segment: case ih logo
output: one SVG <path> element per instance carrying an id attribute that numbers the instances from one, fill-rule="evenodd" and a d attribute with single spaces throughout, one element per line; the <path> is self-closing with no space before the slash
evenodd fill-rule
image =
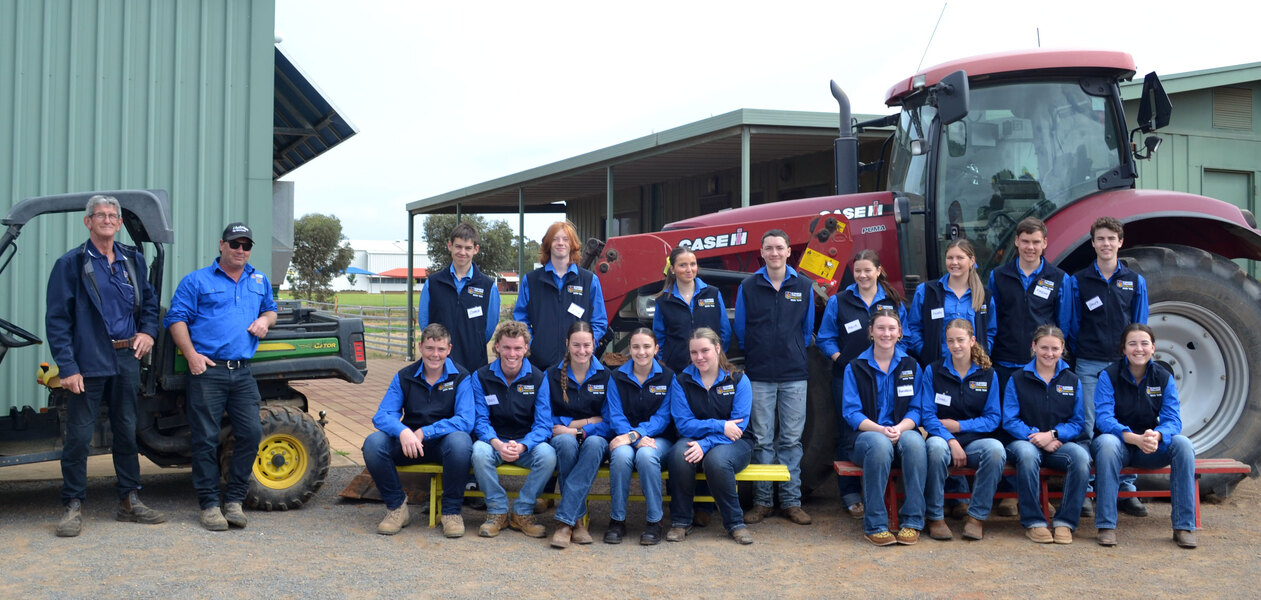
<path id="1" fill-rule="evenodd" d="M 679 245 L 688 247 L 693 250 L 704 250 L 729 247 L 742 246 L 747 243 L 748 233 L 741 228 L 737 228 L 734 233 L 707 236 L 690 240 L 686 239 L 680 240 Z"/>
<path id="2" fill-rule="evenodd" d="M 820 215 L 836 214 L 841 215 L 850 220 L 878 217 L 885 215 L 886 206 L 893 206 L 891 205 L 883 205 L 876 202 L 866 206 L 848 207 L 831 211 L 821 211 Z"/>

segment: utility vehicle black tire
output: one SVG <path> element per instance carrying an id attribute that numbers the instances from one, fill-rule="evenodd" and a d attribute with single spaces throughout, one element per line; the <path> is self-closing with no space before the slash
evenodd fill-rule
<path id="1" fill-rule="evenodd" d="M 295 509 L 300 507 L 315 495 L 325 482 L 330 466 L 330 452 L 328 440 L 322 428 L 309 414 L 289 406 L 265 406 L 260 409 L 262 436 L 246 500 L 246 506 L 267 511 Z"/>

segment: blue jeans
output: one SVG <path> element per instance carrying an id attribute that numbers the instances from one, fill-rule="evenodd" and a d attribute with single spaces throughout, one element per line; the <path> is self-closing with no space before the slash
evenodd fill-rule
<path id="1" fill-rule="evenodd" d="M 991 438 L 980 438 L 970 442 L 964 448 L 967 458 L 967 467 L 977 469 L 968 512 L 970 516 L 983 521 L 987 519 L 993 504 L 994 495 L 1006 461 L 1006 452 L 1001 442 Z M 945 485 L 951 460 L 951 455 L 948 443 L 944 438 L 934 436 L 927 438 L 927 479 L 925 485 L 925 515 L 928 520 L 942 520 L 944 516 Z"/>
<path id="2" fill-rule="evenodd" d="M 550 444 L 555 448 L 561 497 L 555 516 L 556 520 L 572 526 L 587 514 L 586 498 L 607 452 L 608 442 L 606 438 L 599 436 L 586 436 L 580 444 L 575 436 L 570 434 L 553 435 Z"/>
<path id="3" fill-rule="evenodd" d="M 780 484 L 779 497 L 781 509 L 801 505 L 800 463 L 803 453 L 801 439 L 805 424 L 807 380 L 775 383 L 752 381 L 752 396 L 751 425 L 755 443 L 753 459 L 758 464 L 782 464 L 787 466 L 791 480 Z M 774 482 L 756 482 L 753 502 L 762 506 L 774 506 Z"/>
<path id="4" fill-rule="evenodd" d="M 1049 468 L 1065 471 L 1063 494 L 1060 505 L 1052 520 L 1054 527 L 1066 526 L 1073 530 L 1077 529 L 1090 471 L 1090 456 L 1083 446 L 1073 442 L 1065 443 L 1053 453 L 1043 451 L 1026 440 L 1014 440 L 1006 448 L 1017 469 L 1016 480 L 1020 521 L 1023 528 L 1047 526 L 1041 505 L 1039 469 L 1044 465 Z"/>
<path id="5" fill-rule="evenodd" d="M 207 368 L 201 375 L 189 375 L 187 393 L 187 414 L 190 427 L 193 481 L 201 509 L 220 506 L 220 469 L 218 455 L 222 419 L 225 412 L 232 429 L 234 441 L 226 489 L 223 499 L 225 503 L 242 503 L 247 494 L 262 435 L 259 411 L 261 396 L 248 364 L 236 369 L 228 369 L 223 361 L 217 361 L 217 366 Z"/>
<path id="6" fill-rule="evenodd" d="M 67 423 L 61 461 L 62 480 L 61 499 L 64 506 L 74 499 L 86 501 L 87 460 L 100 405 L 104 402 L 107 406 L 112 434 L 112 457 L 117 480 L 117 491 L 120 501 L 132 491 L 140 488 L 140 472 L 136 439 L 136 408 L 139 385 L 139 362 L 134 358 L 133 349 L 116 350 L 119 372 L 112 376 L 83 378 L 85 392 L 68 396 L 66 400 Z"/>
<path id="7" fill-rule="evenodd" d="M 1095 413 L 1094 394 L 1097 384 L 1099 372 L 1109 366 L 1112 362 L 1084 359 L 1078 359 L 1076 363 L 1077 373 L 1081 383 L 1082 389 L 1085 420 L 1085 427 L 1082 435 L 1077 440 L 1087 445 L 1094 435 Z M 1120 490 L 1135 491 L 1137 475 L 1122 475 L 1120 481 Z M 1092 474 L 1090 478 L 1092 484 L 1096 476 Z M 1088 485 L 1088 490 L 1092 489 Z"/>
<path id="8" fill-rule="evenodd" d="M 513 505 L 513 512 L 520 515 L 533 515 L 535 502 L 543 487 L 554 472 L 556 465 L 556 452 L 548 443 L 540 443 L 521 455 L 512 464 L 530 470 Z M 499 481 L 497 467 L 506 462 L 489 443 L 480 440 L 473 443 L 472 450 L 472 462 L 474 476 L 485 496 L 488 514 L 507 514 L 509 506 L 507 493 Z"/>
<path id="9" fill-rule="evenodd" d="M 884 500 L 884 495 L 895 456 L 895 446 L 884 433 L 867 431 L 858 434 L 851 455 L 851 461 L 863 469 L 862 484 L 865 509 L 863 524 L 865 535 L 889 530 L 889 520 Z M 896 449 L 896 454 L 900 457 L 905 500 L 899 514 L 901 526 L 922 531 L 924 525 L 925 499 L 924 493 L 927 468 L 927 458 L 924 439 L 916 429 L 901 434 Z"/>
<path id="10" fill-rule="evenodd" d="M 639 472 L 640 485 L 646 504 L 646 520 L 650 523 L 660 522 L 663 515 L 662 484 L 662 464 L 669 455 L 671 444 L 670 440 L 660 437 L 654 437 L 655 447 L 646 447 L 635 448 L 628 444 L 617 447 L 610 454 L 610 491 L 611 496 L 610 519 L 625 522 L 627 501 L 632 471 Z"/>
<path id="11" fill-rule="evenodd" d="M 735 474 L 749 466 L 752 454 L 752 444 L 741 438 L 731 443 L 714 446 L 705 453 L 700 463 L 688 463 L 683 456 L 692 439 L 684 437 L 675 442 L 671 449 L 668 460 L 672 494 L 670 506 L 673 526 L 682 527 L 691 527 L 693 516 L 693 502 L 696 486 L 696 473 L 702 468 L 706 476 L 709 488 L 721 515 L 724 527 L 729 532 L 745 526 L 739 500 Z"/>
<path id="12" fill-rule="evenodd" d="M 845 441 L 846 432 L 853 430 L 843 416 L 842 406 L 843 402 L 843 377 L 839 377 L 834 374 L 832 381 L 832 397 L 837 418 L 838 441 L 836 455 L 837 460 L 845 460 L 849 459 Z M 837 482 L 843 506 L 848 507 L 862 501 L 861 478 L 853 476 L 841 476 L 837 475 Z"/>
<path id="13" fill-rule="evenodd" d="M 1156 468 L 1171 466 L 1170 485 L 1173 529 L 1195 531 L 1195 489 L 1194 485 L 1195 455 L 1193 445 L 1187 437 L 1180 435 L 1173 436 L 1168 445 L 1150 454 L 1146 454 L 1134 446 L 1126 444 L 1119 438 L 1111 434 L 1102 434 L 1093 440 L 1092 449 L 1096 465 L 1096 528 L 1116 529 L 1117 523 L 1117 505 L 1120 471 L 1123 467 Z"/>
<path id="14" fill-rule="evenodd" d="M 376 431 L 366 438 L 362 448 L 364 461 L 388 509 L 393 510 L 407 502 L 396 467 L 400 465 L 408 465 L 426 463 L 439 463 L 443 466 L 442 481 L 443 488 L 442 503 L 442 515 L 460 515 L 464 493 L 470 470 L 472 441 L 468 433 L 456 431 L 435 439 L 426 438 L 422 443 L 423 455 L 413 459 L 406 456 L 402 450 L 400 439 L 380 431 Z"/>

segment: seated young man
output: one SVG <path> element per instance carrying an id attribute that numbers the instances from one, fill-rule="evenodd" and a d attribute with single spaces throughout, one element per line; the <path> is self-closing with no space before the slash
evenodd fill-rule
<path id="1" fill-rule="evenodd" d="M 472 386 L 469 373 L 448 358 L 452 347 L 450 333 L 440 324 L 429 324 L 421 333 L 421 360 L 406 366 L 395 375 L 372 421 L 378 430 L 366 438 L 362 449 L 364 460 L 388 509 L 387 515 L 378 526 L 378 534 L 394 535 L 410 523 L 410 516 L 396 467 L 400 465 L 440 462 L 443 466 L 442 526 L 445 537 L 459 538 L 465 533 L 461 510 L 465 485 L 469 477 L 472 443 L 470 435 L 475 416 Z"/>

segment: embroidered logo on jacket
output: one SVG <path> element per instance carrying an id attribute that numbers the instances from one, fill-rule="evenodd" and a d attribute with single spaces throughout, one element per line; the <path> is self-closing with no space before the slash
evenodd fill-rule
<path id="1" fill-rule="evenodd" d="M 606 386 L 603 384 L 587 384 L 587 392 L 594 394 L 604 394 Z"/>
<path id="2" fill-rule="evenodd" d="M 1146 392 L 1149 396 L 1154 397 L 1158 397 L 1163 395 L 1162 386 L 1146 386 Z"/>
<path id="3" fill-rule="evenodd" d="M 1056 385 L 1056 392 L 1060 394 L 1075 394 L 1075 386 L 1069 385 Z"/>
<path id="4" fill-rule="evenodd" d="M 697 300 L 698 307 L 703 308 L 716 308 L 716 302 L 714 298 L 703 298 Z"/>
<path id="5" fill-rule="evenodd" d="M 566 291 L 571 294 L 576 295 L 582 295 L 584 292 L 584 287 L 579 284 L 571 284 L 566 286 Z"/>
<path id="6" fill-rule="evenodd" d="M 984 392 L 988 392 L 988 381 L 969 381 L 969 388 L 974 391 Z"/>
<path id="7" fill-rule="evenodd" d="M 483 297 L 486 291 L 482 288 L 469 286 L 465 288 L 469 293 L 471 295 L 479 299 Z"/>
<path id="8" fill-rule="evenodd" d="M 801 302 L 803 298 L 803 294 L 801 292 L 791 291 L 785 291 L 784 295 L 787 300 L 793 302 Z"/>
<path id="9" fill-rule="evenodd" d="M 1133 291 L 1135 285 L 1133 281 L 1123 280 L 1117 280 L 1116 285 L 1119 289 L 1126 291 Z"/>
<path id="10" fill-rule="evenodd" d="M 725 384 L 718 387 L 718 393 L 726 395 L 734 394 L 735 390 L 735 386 L 732 384 Z"/>
<path id="11" fill-rule="evenodd" d="M 531 395 L 535 393 L 536 386 L 532 384 L 517 384 L 516 389 L 517 393 L 525 395 Z"/>
<path id="12" fill-rule="evenodd" d="M 448 381 L 443 383 L 438 387 L 438 391 L 443 392 L 451 391 L 455 386 L 455 381 Z"/>
<path id="13" fill-rule="evenodd" d="M 662 385 L 649 385 L 649 392 L 655 395 L 659 395 L 667 393 L 668 386 Z"/>

